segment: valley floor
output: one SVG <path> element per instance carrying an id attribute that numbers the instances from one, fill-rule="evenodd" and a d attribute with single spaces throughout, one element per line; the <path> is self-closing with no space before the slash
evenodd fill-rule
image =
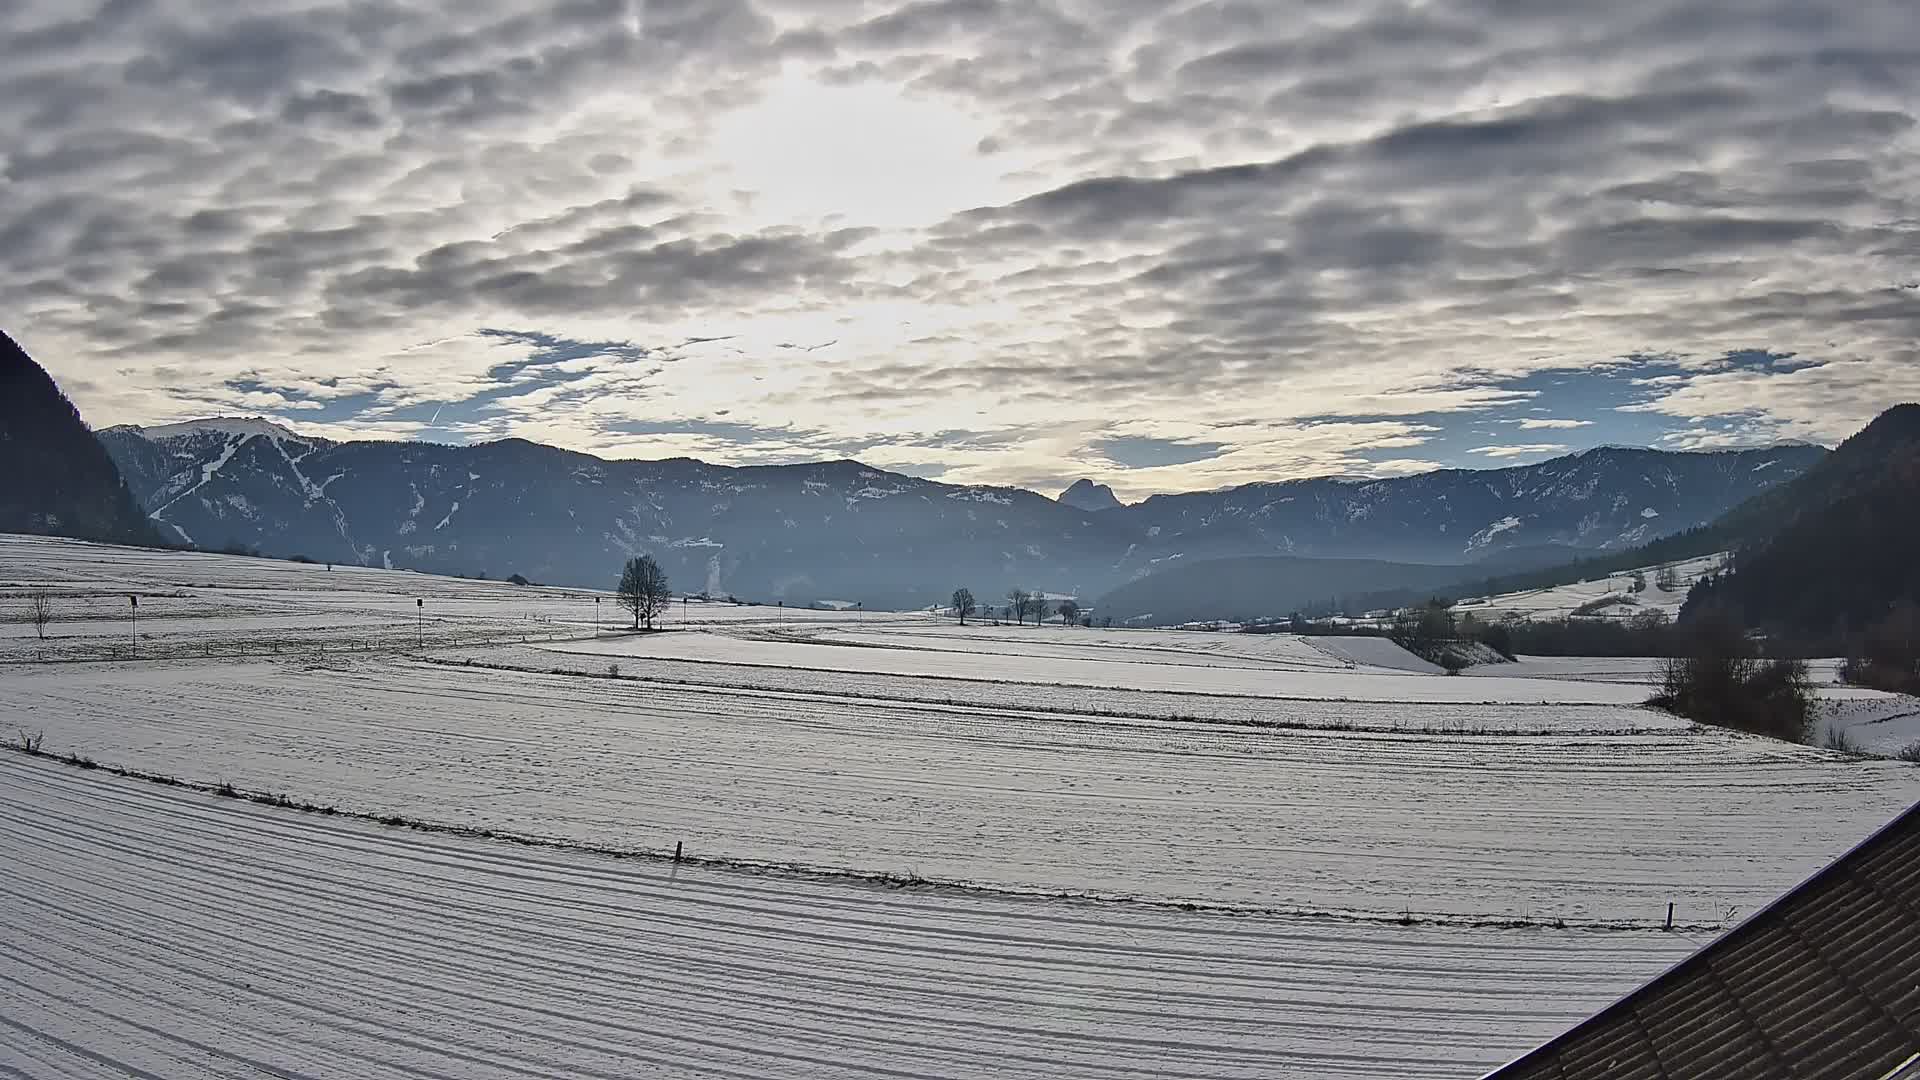
<path id="1" fill-rule="evenodd" d="M 638 1073 L 710 1077 L 1303 1077 L 1465 1076 L 1572 1021 L 1699 940 L 1668 935 L 1482 930 L 1239 917 L 769 877 L 445 837 L 288 811 L 7 755 L 0 766 L 10 827 L 0 832 L 8 918 L 0 921 L 0 1071 L 36 1077 L 210 1076 L 629 1077 Z"/>
<path id="2" fill-rule="evenodd" d="M 179 787 L 0 752 L 0 896 L 0 1072 L 39 1076 L 1186 1076 L 1477 1076 L 1650 978 L 1920 799 L 1920 768 L 1695 728 L 1643 707 L 1632 661 L 1535 661 L 1480 678 L 1431 676 L 1383 642 L 1348 652 L 1294 637 L 947 625 L 922 616 L 675 605 L 687 628 L 654 635 L 595 633 L 593 594 L 0 536 L 0 608 L 36 588 L 61 597 L 49 645 L 18 622 L 0 634 L 0 734 L 41 733 L 45 751 L 203 786 Z M 115 602 L 142 595 L 141 660 L 122 654 Z M 323 815 L 214 795 L 221 784 L 348 812 Z M 518 837 L 523 843 L 374 823 L 381 817 Z"/>

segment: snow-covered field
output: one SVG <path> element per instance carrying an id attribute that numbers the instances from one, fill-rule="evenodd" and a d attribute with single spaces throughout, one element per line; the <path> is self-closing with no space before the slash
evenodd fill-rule
<path id="1" fill-rule="evenodd" d="M 0 1069 L 38 1075 L 626 1076 L 1476 1075 L 1632 988 L 1920 799 L 1920 768 L 1694 728 L 1642 707 L 1632 661 L 1530 661 L 1471 679 L 1429 674 L 1390 642 L 1062 628 L 960 627 L 916 613 L 802 612 L 689 604 L 690 629 L 643 636 L 596 634 L 590 593 L 0 536 L 0 608 L 39 588 L 61 597 L 49 652 L 17 621 L 0 640 L 0 732 L 43 732 L 47 752 L 324 806 L 539 839 L 553 848 L 379 827 L 0 753 L 0 896 Z M 113 652 L 114 598 L 141 594 L 141 660 Z M 1863 696 L 1857 724 L 1914 727 Z M 408 608 L 427 603 L 423 650 Z M 1686 930 L 1659 932 L 1669 901 Z M 663 861 L 678 843 L 697 864 Z"/>
<path id="2" fill-rule="evenodd" d="M 378 659 L 334 666 L 163 662 L 92 671 L 83 684 L 66 671 L 12 674 L 6 682 L 15 722 L 104 761 L 351 808 L 656 852 L 683 841 L 704 856 L 926 878 L 1032 892 L 1135 896 L 1240 907 L 1646 922 L 1675 900 L 1694 922 L 1764 902 L 1789 879 L 1903 807 L 1920 789 L 1909 766 L 1832 760 L 1753 739 L 1697 736 L 1684 730 L 1498 735 L 1445 734 L 1250 729 L 1222 724 L 1023 714 L 1017 708 L 901 704 L 808 691 L 743 691 Z M 1752 862 L 1751 837 L 1809 800 L 1834 791 L 1845 795 L 1822 820 L 1772 842 L 1767 861 Z M 1604 728 L 1610 709 L 1587 721 Z"/>
<path id="3" fill-rule="evenodd" d="M 1051 686 L 1101 687 L 1203 694 L 1384 702 L 1524 703 L 1637 705 L 1647 697 L 1643 688 L 1584 682 L 1488 677 L 1473 680 L 1421 677 L 1401 667 L 1359 667 L 1294 637 L 1303 659 L 1275 658 L 1261 662 L 1204 652 L 1181 658 L 1162 652 L 1147 660 L 1137 650 L 1101 647 L 1097 639 L 1115 640 L 1150 631 L 1002 627 L 1005 636 L 991 650 L 970 639 L 962 650 L 914 643 L 926 640 L 914 634 L 814 633 L 807 629 L 748 633 L 723 629 L 689 633 L 570 641 L 550 646 L 554 652 L 631 663 L 660 659 L 784 668 L 810 674 L 830 672 L 996 680 Z M 1078 649 L 1079 657 L 1027 652 L 1029 642 L 1043 650 Z M 1381 644 L 1411 663 L 1418 659 L 1384 640 Z M 1200 642 L 1216 635 L 1178 633 Z M 1259 641 L 1276 635 L 1246 635 Z"/>
<path id="4" fill-rule="evenodd" d="M 1670 617 L 1677 615 L 1691 586 L 1702 577 L 1714 573 L 1724 565 L 1727 556 L 1723 553 L 1642 568 L 1638 572 L 1647 584 L 1644 590 L 1635 594 L 1631 587 L 1636 571 L 1630 570 L 1593 580 L 1545 589 L 1524 591 L 1462 601 L 1454 607 L 1455 612 L 1492 620 L 1508 616 L 1536 619 L 1566 618 L 1585 606 L 1609 599 L 1616 601 L 1591 613 L 1609 618 L 1627 618 L 1640 613 L 1658 611 Z M 1658 588 L 1657 578 L 1662 569 L 1672 569 L 1676 583 L 1671 590 Z"/>
<path id="5" fill-rule="evenodd" d="M 1701 935 L 1494 930 L 1204 914 L 769 877 L 431 835 L 280 810 L 2 755 L 0 782 L 10 827 L 1 831 L 0 1074 L 34 1077 L 594 1077 L 1166 1077 L 1171 1078 L 1470 1077 L 1584 1015 L 1702 940 Z"/>
<path id="6" fill-rule="evenodd" d="M 403 571 L 95 545 L 50 538 L 0 535 L 0 661 L 16 659 L 40 661 L 140 657 L 232 656 L 355 651 L 395 651 L 425 644 L 529 641 L 615 630 L 628 620 L 610 593 L 446 578 Z M 776 608 L 697 601 L 673 604 L 661 625 L 782 626 L 802 617 L 844 624 L 896 621 L 898 616 L 857 613 L 783 613 Z M 46 594 L 53 616 L 43 639 L 25 617 L 31 594 Z"/>
<path id="7" fill-rule="evenodd" d="M 1839 732 L 1851 746 L 1865 753 L 1881 756 L 1892 756 L 1907 751 L 1920 751 L 1920 698 L 1863 688 L 1823 688 L 1819 723 L 1822 741 L 1829 732 Z"/>

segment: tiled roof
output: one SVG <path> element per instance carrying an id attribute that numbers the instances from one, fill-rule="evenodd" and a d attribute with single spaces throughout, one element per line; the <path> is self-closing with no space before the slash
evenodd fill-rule
<path id="1" fill-rule="evenodd" d="M 1920 1053 L 1920 806 L 1915 807 L 1773 904 L 1639 990 L 1531 1053 L 1489 1075 L 1488 1080 L 1876 1080 L 1920 1076 L 1912 1059 Z"/>

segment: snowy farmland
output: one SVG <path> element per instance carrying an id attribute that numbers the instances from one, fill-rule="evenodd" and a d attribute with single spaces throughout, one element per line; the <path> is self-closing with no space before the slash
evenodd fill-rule
<path id="1" fill-rule="evenodd" d="M 1507 616 L 1534 619 L 1566 618 L 1584 610 L 1596 617 L 1620 619 L 1651 612 L 1677 616 L 1693 583 L 1720 570 L 1728 561 L 1725 552 L 1696 558 L 1623 571 L 1588 581 L 1542 589 L 1509 593 L 1463 601 L 1454 607 L 1455 612 L 1493 621 Z M 1657 580 L 1664 569 L 1673 573 L 1672 589 L 1662 589 Z M 1636 574 L 1645 582 L 1645 590 L 1635 593 L 1632 586 Z"/>
<path id="2" fill-rule="evenodd" d="M 91 771 L 17 753 L 0 754 L 0 855 L 10 916 L 0 926 L 0 1070 L 39 1075 L 679 1076 L 1476 1076 L 1648 979 L 1920 799 L 1920 768 L 1694 728 L 1644 708 L 1632 661 L 1526 661 L 1507 673 L 1449 679 L 1380 642 L 1346 652 L 1294 637 L 953 625 L 925 616 L 687 604 L 655 635 L 616 634 L 609 599 L 597 633 L 591 592 L 0 537 L 0 732 L 42 733 L 46 751 L 108 765 Z M 45 642 L 16 612 L 33 591 L 56 599 Z M 343 811 L 324 815 L 213 794 L 219 786 Z M 142 597 L 138 660 L 118 606 L 130 592 Z M 165 786 L 111 769 L 205 786 Z"/>
<path id="3" fill-rule="evenodd" d="M 255 806 L 7 755 L 0 766 L 10 828 L 0 831 L 8 917 L 0 927 L 0 1071 L 27 1076 L 700 1077 L 1291 1077 L 1470 1076 L 1540 1033 L 1568 1025 L 1607 993 L 1657 970 L 1700 936 L 1483 930 L 1286 918 L 1196 916 L 1177 911 L 1035 902 L 1015 897 L 868 888 L 454 839 Z"/>

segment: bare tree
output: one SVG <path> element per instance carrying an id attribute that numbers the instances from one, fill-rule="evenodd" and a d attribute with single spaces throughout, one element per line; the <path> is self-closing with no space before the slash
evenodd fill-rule
<path id="1" fill-rule="evenodd" d="M 1063 621 L 1063 625 L 1070 626 L 1077 622 L 1080 614 L 1080 608 L 1076 600 L 1069 598 L 1059 602 L 1056 609 Z"/>
<path id="2" fill-rule="evenodd" d="M 967 618 L 977 610 L 977 606 L 974 596 L 968 588 L 962 587 L 955 590 L 952 595 L 952 605 L 959 619 L 960 624 L 964 626 Z"/>
<path id="3" fill-rule="evenodd" d="M 29 598 L 29 617 L 35 628 L 39 640 L 45 640 L 45 629 L 52 618 L 52 607 L 50 595 L 44 591 L 34 591 Z"/>
<path id="4" fill-rule="evenodd" d="M 653 629 L 654 620 L 669 605 L 671 593 L 667 577 L 653 557 L 648 555 L 627 559 L 617 590 L 617 601 L 621 607 L 632 612 L 634 619 L 634 629 Z"/>
<path id="5" fill-rule="evenodd" d="M 1015 617 L 1018 624 L 1023 624 L 1025 616 L 1031 608 L 1031 595 L 1023 589 L 1017 587 L 1010 590 L 1007 595 L 1009 602 L 1009 610 Z"/>
<path id="6" fill-rule="evenodd" d="M 1663 592 L 1674 592 L 1679 586 L 1679 577 L 1673 566 L 1662 566 L 1657 573 L 1655 583 L 1658 589 Z"/>
<path id="7" fill-rule="evenodd" d="M 1030 609 L 1034 615 L 1036 626 L 1044 622 L 1049 610 L 1049 603 L 1044 594 L 1036 592 L 1030 595 Z"/>

